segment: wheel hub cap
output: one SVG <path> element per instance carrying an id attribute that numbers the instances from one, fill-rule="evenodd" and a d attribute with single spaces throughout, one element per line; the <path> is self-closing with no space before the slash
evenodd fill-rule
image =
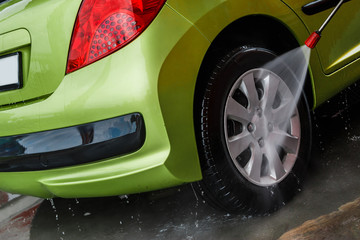
<path id="1" fill-rule="evenodd" d="M 291 170 L 296 160 L 300 143 L 300 120 L 296 105 L 295 99 L 285 82 L 278 76 L 272 72 L 265 69 L 253 69 L 240 76 L 234 84 L 228 95 L 224 111 L 224 129 L 227 149 L 231 158 L 239 172 L 247 179 L 253 183 L 260 186 L 269 186 L 277 183 L 283 180 Z M 236 126 L 246 126 L 240 128 Z"/>
<path id="2" fill-rule="evenodd" d="M 254 127 L 254 131 L 251 132 L 253 137 L 256 139 L 265 138 L 267 137 L 269 132 L 268 130 L 268 126 L 266 117 L 258 114 L 259 115 L 255 115 L 251 123 Z M 256 111 L 261 113 L 262 111 L 261 109 Z"/>

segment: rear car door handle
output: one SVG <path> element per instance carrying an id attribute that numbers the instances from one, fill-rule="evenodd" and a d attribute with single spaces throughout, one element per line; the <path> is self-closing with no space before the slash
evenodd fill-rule
<path id="1" fill-rule="evenodd" d="M 308 15 L 313 15 L 320 12 L 324 11 L 328 9 L 336 6 L 339 2 L 338 0 L 315 0 L 303 6 L 302 9 L 303 12 Z M 343 2 L 347 2 L 352 0 L 346 0 Z"/>

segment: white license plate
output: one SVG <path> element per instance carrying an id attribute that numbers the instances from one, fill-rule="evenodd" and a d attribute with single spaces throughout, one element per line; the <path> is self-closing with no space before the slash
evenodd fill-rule
<path id="1" fill-rule="evenodd" d="M 21 63 L 21 57 L 20 53 L 15 53 L 13 54 L 6 55 L 4 56 L 0 56 L 0 91 L 15 89 L 20 88 L 21 84 L 21 67 L 20 69 Z"/>

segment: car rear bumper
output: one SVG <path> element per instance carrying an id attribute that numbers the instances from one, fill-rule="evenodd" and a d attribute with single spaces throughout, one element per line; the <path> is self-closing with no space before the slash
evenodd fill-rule
<path id="1" fill-rule="evenodd" d="M 195 83 L 194 79 L 209 43 L 190 23 L 165 5 L 157 17 L 144 33 L 124 48 L 105 58 L 65 76 L 55 91 L 50 95 L 32 102 L 19 103 L 0 110 L 0 140 L 9 141 L 13 144 L 24 145 L 27 139 L 27 146 L 36 146 L 35 149 L 29 147 L 16 153 L 4 153 L 0 162 L 0 189 L 4 191 L 47 198 L 56 196 L 66 198 L 107 196 L 136 193 L 169 187 L 202 179 L 197 155 L 192 116 L 193 95 Z M 128 126 L 125 134 L 104 138 L 99 142 L 91 142 L 91 131 L 86 127 L 121 118 Z M 61 136 L 60 141 L 65 143 L 60 146 L 57 139 L 35 143 L 36 136 L 63 134 L 70 130 L 72 137 Z M 201 53 L 193 54 L 196 65 L 188 60 L 188 52 L 183 48 L 194 41 L 198 42 L 198 47 L 202 49 Z M 184 81 L 184 70 L 172 62 L 174 58 L 188 65 L 186 73 L 188 81 Z M 101 154 L 97 156 L 97 143 L 101 145 Z M 110 148 L 109 143 L 121 147 L 117 149 Z M 187 101 L 171 100 L 173 96 Z M 108 132 L 109 127 L 105 127 L 102 132 Z M 178 27 L 167 24 L 170 21 Z M 131 118 L 135 114 L 135 123 Z M 118 132 L 125 128 L 118 128 Z M 179 57 L 180 52 L 184 57 Z"/>

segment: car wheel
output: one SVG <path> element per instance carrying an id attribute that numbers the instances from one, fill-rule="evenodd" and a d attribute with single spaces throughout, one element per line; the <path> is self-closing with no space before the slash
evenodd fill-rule
<path id="1" fill-rule="evenodd" d="M 195 184 L 202 194 L 211 204 L 230 212 L 241 212 L 247 214 L 262 214 L 272 212 L 282 206 L 288 201 L 300 190 L 308 163 L 311 141 L 311 126 L 309 108 L 306 99 L 301 91 L 298 102 L 295 91 L 299 86 L 294 75 L 285 63 L 279 62 L 281 73 L 264 65 L 278 56 L 268 49 L 251 47 L 240 47 L 225 55 L 215 67 L 200 94 L 201 104 L 195 113 L 195 120 L 196 134 L 201 166 L 203 173 L 203 180 Z"/>

